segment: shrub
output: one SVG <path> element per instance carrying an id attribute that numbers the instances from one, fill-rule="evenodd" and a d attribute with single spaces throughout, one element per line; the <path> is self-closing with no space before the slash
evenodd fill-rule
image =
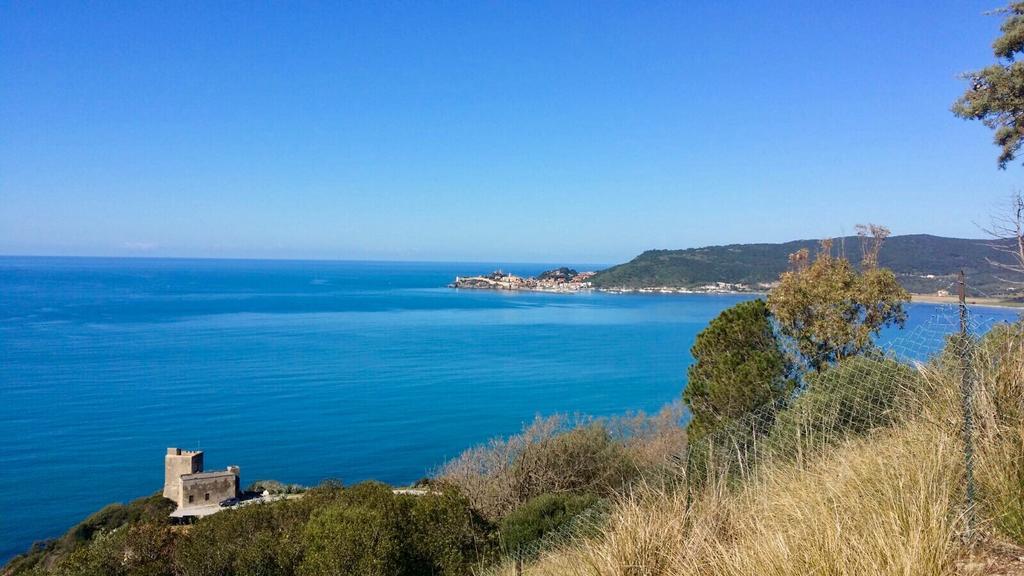
<path id="1" fill-rule="evenodd" d="M 386 485 L 372 483 L 363 483 L 345 491 L 340 501 L 316 512 L 311 518 L 304 531 L 305 555 L 299 570 L 302 576 L 391 576 L 406 574 L 411 552 L 406 536 L 408 512 L 403 500 L 398 499 Z"/>
<path id="2" fill-rule="evenodd" d="M 494 528 L 470 508 L 468 501 L 454 490 L 448 489 L 441 493 L 431 493 L 421 496 L 398 496 L 411 502 L 409 527 L 411 544 L 416 553 L 415 567 L 423 574 L 444 574 L 448 576 L 470 575 L 474 566 L 493 557 L 498 552 L 491 536 Z"/>
<path id="3" fill-rule="evenodd" d="M 592 507 L 598 502 L 598 498 L 592 495 L 544 494 L 531 500 L 508 515 L 500 522 L 500 531 L 503 548 L 508 551 L 518 551 L 537 541 L 550 532 L 560 529 L 582 512 Z"/>
<path id="4" fill-rule="evenodd" d="M 451 490 L 418 496 L 393 494 L 391 487 L 368 481 L 343 491 L 337 499 L 314 513 L 304 531 L 305 555 L 298 573 L 304 575 L 390 575 L 394 576 L 442 574 L 459 576 L 471 574 L 474 565 L 491 555 L 494 548 L 489 539 L 490 527 L 471 510 L 466 499 Z"/>
<path id="5" fill-rule="evenodd" d="M 168 515 L 174 508 L 174 503 L 158 494 L 137 499 L 126 505 L 118 503 L 107 505 L 70 529 L 61 538 L 34 545 L 29 552 L 13 558 L 4 569 L 8 575 L 29 574 L 33 568 L 43 569 L 60 564 L 78 551 L 88 547 L 92 542 L 125 526 L 144 524 L 162 526 L 168 524 Z M 101 553 L 97 550 L 85 550 L 76 556 L 75 566 L 83 566 L 86 558 L 96 559 Z M 71 570 L 71 564 L 66 564 L 66 570 Z"/>
<path id="6" fill-rule="evenodd" d="M 607 495 L 615 492 L 640 475 L 671 465 L 685 451 L 686 435 L 681 423 L 681 407 L 677 404 L 667 407 L 654 417 L 643 413 L 610 419 L 570 419 L 561 415 L 536 419 L 519 434 L 492 440 L 487 444 L 470 449 L 446 464 L 438 474 L 438 483 L 455 486 L 488 521 L 496 521 L 531 499 L 546 493 Z"/>
<path id="7" fill-rule="evenodd" d="M 92 576 L 101 574 L 105 576 L 160 576 L 174 573 L 171 550 L 174 546 L 175 535 L 167 525 L 148 523 L 126 525 L 113 532 L 100 532 L 87 544 L 76 549 L 56 562 L 49 574 L 61 576 Z"/>
<path id="8" fill-rule="evenodd" d="M 166 523 L 169 514 L 174 508 L 173 502 L 159 494 L 137 499 L 126 505 L 118 503 L 110 504 L 91 515 L 68 531 L 63 540 L 66 545 L 87 542 L 100 532 L 108 532 L 127 524 L 145 522 Z"/>
<path id="9" fill-rule="evenodd" d="M 833 257 L 831 240 L 824 240 L 813 262 L 809 263 L 806 249 L 790 256 L 794 268 L 782 274 L 776 287 L 768 295 L 768 305 L 784 339 L 809 369 L 819 372 L 844 359 L 862 354 L 875 348 L 874 339 L 883 328 L 891 325 L 902 327 L 907 319 L 904 304 L 910 300 L 910 294 L 901 287 L 892 271 L 878 266 L 877 253 L 890 231 L 880 226 L 870 225 L 866 228 L 873 236 L 859 270 L 845 257 Z"/>
<path id="10" fill-rule="evenodd" d="M 175 550 L 175 559 L 181 576 L 211 576 L 225 574 L 258 574 L 263 575 L 294 574 L 300 563 L 304 552 L 303 531 L 313 511 L 326 507 L 340 498 L 343 489 L 333 484 L 327 484 L 311 490 L 301 499 L 251 505 L 223 511 L 198 521 L 181 540 Z"/>

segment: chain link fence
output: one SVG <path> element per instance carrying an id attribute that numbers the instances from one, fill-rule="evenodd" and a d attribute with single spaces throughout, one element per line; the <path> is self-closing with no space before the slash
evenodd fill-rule
<path id="1" fill-rule="evenodd" d="M 849 358 L 821 372 L 805 375 L 791 395 L 763 406 L 689 443 L 684 452 L 668 459 L 663 465 L 634 481 L 632 485 L 655 484 L 662 490 L 686 491 L 688 507 L 706 490 L 733 490 L 757 481 L 764 470 L 781 465 L 804 467 L 817 456 L 853 440 L 863 439 L 909 423 L 960 431 L 963 445 L 963 538 L 975 539 L 977 528 L 974 470 L 975 422 L 979 404 L 997 403 L 992 390 L 978 389 L 978 373 L 999 364 L 997 356 L 1021 352 L 1015 349 L 999 350 L 979 345 L 979 336 L 991 332 L 998 322 L 990 317 L 972 315 L 965 305 L 941 307 L 936 314 L 868 354 Z M 490 570 L 489 574 L 529 574 L 531 564 L 552 553 L 601 533 L 614 503 L 605 499 L 530 545 L 507 550 L 505 559 Z"/>

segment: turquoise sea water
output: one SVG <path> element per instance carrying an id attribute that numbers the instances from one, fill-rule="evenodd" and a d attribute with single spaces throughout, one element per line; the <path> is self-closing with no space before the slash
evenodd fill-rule
<path id="1" fill-rule="evenodd" d="M 489 272 L 494 265 L 444 263 L 340 262 L 50 258 L 0 257 L 0 558 L 3 562 L 38 539 L 53 537 L 103 505 L 153 493 L 161 488 L 163 455 L 167 446 L 205 449 L 207 468 L 241 465 L 243 484 L 269 478 L 310 485 L 331 477 L 350 482 L 371 478 L 397 484 L 413 482 L 472 444 L 515 431 L 537 414 L 576 412 L 598 415 L 657 409 L 681 394 L 693 336 L 716 314 L 743 297 L 719 296 L 505 293 L 446 289 L 453 276 Z M 937 314 L 936 306 L 914 305 L 909 330 Z M 505 265 L 513 273 L 534 274 L 545 265 Z M 978 313 L 1009 320 L 1013 312 L 990 310 Z"/>

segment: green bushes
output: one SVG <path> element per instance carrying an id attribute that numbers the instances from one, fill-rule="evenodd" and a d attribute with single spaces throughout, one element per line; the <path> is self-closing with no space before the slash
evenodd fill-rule
<path id="1" fill-rule="evenodd" d="M 182 576 L 212 576 L 226 574 L 245 574 L 278 575 L 293 574 L 303 557 L 304 545 L 301 533 L 316 505 L 313 499 L 309 501 L 297 500 L 247 506 L 221 512 L 201 520 L 191 527 L 179 543 L 174 554 L 176 563 Z M 320 496 L 325 501 L 338 496 L 326 491 Z"/>
<path id="2" fill-rule="evenodd" d="M 175 560 L 182 576 L 208 576 L 229 574 L 284 575 L 387 575 L 391 576 L 445 574 L 458 576 L 470 574 L 472 566 L 490 555 L 495 548 L 490 527 L 468 507 L 468 503 L 454 492 L 433 492 L 418 496 L 396 494 L 386 485 L 368 482 L 345 488 L 331 484 L 310 490 L 300 499 L 248 506 L 214 515 L 197 523 L 176 547 Z"/>
<path id="3" fill-rule="evenodd" d="M 403 530 L 406 522 L 407 510 L 386 486 L 375 484 L 364 484 L 347 491 L 338 502 L 316 512 L 311 518 L 304 531 L 306 554 L 299 571 L 302 576 L 339 576 L 346 575 L 387 576 L 407 573 L 402 569 L 412 562 L 412 551 L 404 545 Z"/>
<path id="4" fill-rule="evenodd" d="M 491 548 L 484 524 L 467 507 L 465 500 L 453 493 L 414 496 L 393 494 L 390 488 L 382 484 L 364 483 L 343 493 L 337 502 L 317 512 L 310 520 L 304 532 L 306 553 L 298 573 L 304 576 L 325 576 L 344 575 L 391 576 L 444 574 L 456 576 L 469 575 L 474 564 L 488 555 Z"/>
<path id="5" fill-rule="evenodd" d="M 579 514 L 597 504 L 598 497 L 591 495 L 555 494 L 544 494 L 531 500 L 508 515 L 500 522 L 500 530 L 502 546 L 506 551 L 520 551 L 546 535 L 563 527 Z"/>
<path id="6" fill-rule="evenodd" d="M 641 474 L 664 464 L 684 451 L 686 438 L 680 423 L 681 412 L 678 406 L 671 406 L 655 417 L 638 416 L 604 420 L 571 420 L 563 416 L 536 419 L 519 434 L 468 450 L 440 470 L 439 481 L 454 487 L 469 500 L 471 506 L 489 520 L 496 522 L 531 499 L 548 493 L 609 495 L 613 493 Z"/>
<path id="7" fill-rule="evenodd" d="M 266 492 L 273 495 L 284 494 L 296 494 L 304 492 L 306 488 L 298 484 L 287 484 L 274 480 L 261 480 L 252 483 L 246 490 L 248 492 L 259 493 Z"/>
<path id="8" fill-rule="evenodd" d="M 175 508 L 173 502 L 164 498 L 160 494 L 138 499 L 127 505 L 116 503 L 108 505 L 88 517 L 70 530 L 63 538 L 65 544 L 88 542 L 96 535 L 102 532 L 108 532 L 130 523 L 151 522 L 166 522 L 168 514 Z"/>
<path id="9" fill-rule="evenodd" d="M 174 547 L 175 535 L 168 525 L 146 522 L 139 524 L 128 524 L 110 532 L 97 532 L 95 537 L 86 544 L 59 558 L 49 571 L 27 572 L 31 574 L 52 574 L 60 576 L 158 576 L 175 573 L 170 551 Z"/>
<path id="10" fill-rule="evenodd" d="M 411 548 L 417 552 L 421 574 L 442 574 L 456 576 L 471 574 L 474 565 L 490 560 L 497 552 L 493 525 L 487 522 L 475 511 L 470 508 L 468 501 L 454 490 L 449 489 L 442 492 L 419 497 L 401 496 L 404 502 L 412 504 L 409 513 L 409 525 L 413 527 L 409 538 Z"/>

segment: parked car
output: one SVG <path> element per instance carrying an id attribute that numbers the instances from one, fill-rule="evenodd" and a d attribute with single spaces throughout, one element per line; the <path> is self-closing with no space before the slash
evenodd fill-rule
<path id="1" fill-rule="evenodd" d="M 223 500 L 219 503 L 220 507 L 229 507 L 237 505 L 240 501 L 240 498 L 234 497 Z"/>

